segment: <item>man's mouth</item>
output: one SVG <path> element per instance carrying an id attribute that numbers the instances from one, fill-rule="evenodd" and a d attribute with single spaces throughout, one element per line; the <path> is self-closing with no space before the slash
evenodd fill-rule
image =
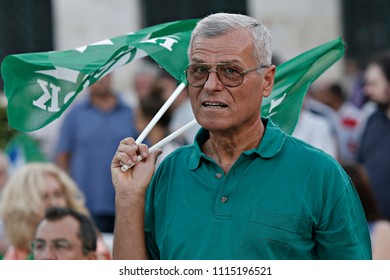
<path id="1" fill-rule="evenodd" d="M 203 105 L 204 106 L 208 108 L 224 108 L 229 107 L 225 104 L 221 103 L 208 102 L 204 102 Z"/>

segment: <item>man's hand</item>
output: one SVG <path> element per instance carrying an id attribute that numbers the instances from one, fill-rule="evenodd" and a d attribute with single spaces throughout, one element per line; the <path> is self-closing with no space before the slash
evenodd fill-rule
<path id="1" fill-rule="evenodd" d="M 158 156 L 162 151 L 158 149 L 150 152 L 147 146 L 143 144 L 137 144 L 133 138 L 126 138 L 120 142 L 111 164 L 112 181 L 116 192 L 116 215 L 114 235 L 113 254 L 113 259 L 147 259 L 149 258 L 146 246 L 144 230 L 145 202 L 146 191 L 155 170 L 155 163 Z M 121 170 L 122 164 L 131 165 L 138 161 L 136 165 L 126 171 Z M 138 157 L 143 158 L 140 162 Z"/>
<path id="2" fill-rule="evenodd" d="M 136 193 L 140 192 L 144 194 L 150 182 L 155 169 L 155 164 L 157 157 L 161 154 L 161 150 L 155 150 L 151 152 L 145 144 L 137 144 L 135 140 L 130 137 L 121 141 L 113 158 L 111 165 L 112 180 L 116 193 L 128 194 L 136 192 Z M 131 165 L 137 162 L 139 155 L 142 159 L 142 161 L 138 163 L 127 171 L 123 172 L 121 169 L 122 164 Z"/>

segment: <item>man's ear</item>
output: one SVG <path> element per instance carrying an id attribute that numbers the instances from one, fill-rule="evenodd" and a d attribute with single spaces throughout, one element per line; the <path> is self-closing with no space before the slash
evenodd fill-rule
<path id="1" fill-rule="evenodd" d="M 274 78 L 276 70 L 276 69 L 275 65 L 268 66 L 270 67 L 265 68 L 265 72 L 263 78 L 264 79 L 263 94 L 262 92 L 263 97 L 267 97 L 271 94 L 274 84 Z"/>

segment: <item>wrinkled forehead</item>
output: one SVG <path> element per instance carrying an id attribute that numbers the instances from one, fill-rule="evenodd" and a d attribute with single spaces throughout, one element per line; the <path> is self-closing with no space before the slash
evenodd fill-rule
<path id="1" fill-rule="evenodd" d="M 192 50 L 195 44 L 199 41 L 204 41 L 223 40 L 224 38 L 228 38 L 230 44 L 234 43 L 235 42 L 243 44 L 249 42 L 253 42 L 253 35 L 252 33 L 249 29 L 241 27 L 240 28 L 236 28 L 228 30 L 222 32 L 206 34 L 208 33 L 202 33 L 198 34 L 191 39 L 189 47 L 189 51 L 193 51 Z"/>
<path id="2" fill-rule="evenodd" d="M 254 52 L 253 45 L 249 31 L 244 29 L 238 29 L 224 35 L 209 37 L 199 37 L 194 40 L 189 55 L 189 59 L 191 63 L 235 63 L 233 62 L 240 63 L 247 59 L 251 60 L 254 58 L 253 53 Z"/>

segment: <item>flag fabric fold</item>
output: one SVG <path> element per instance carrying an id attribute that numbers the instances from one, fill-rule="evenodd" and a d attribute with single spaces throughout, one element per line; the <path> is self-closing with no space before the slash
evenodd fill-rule
<path id="1" fill-rule="evenodd" d="M 108 73 L 134 60 L 149 55 L 175 78 L 184 81 L 184 70 L 188 64 L 187 50 L 191 33 L 197 21 L 196 19 L 192 19 L 161 24 L 143 29 L 137 32 L 108 39 L 72 50 L 8 55 L 3 61 L 1 67 L 2 76 L 4 80 L 4 89 L 8 102 L 7 111 L 10 125 L 21 131 L 31 131 L 36 130 L 48 124 L 60 116 L 79 93 Z"/>
<path id="2" fill-rule="evenodd" d="M 343 56 L 345 49 L 342 39 L 340 37 L 336 39 L 319 46 L 301 54 L 290 60 L 278 66 L 276 70 L 274 87 L 270 96 L 264 99 L 261 109 L 262 116 L 271 118 L 273 122 L 279 126 L 284 131 L 288 134 L 292 134 L 298 121 L 304 98 L 311 83 Z"/>

